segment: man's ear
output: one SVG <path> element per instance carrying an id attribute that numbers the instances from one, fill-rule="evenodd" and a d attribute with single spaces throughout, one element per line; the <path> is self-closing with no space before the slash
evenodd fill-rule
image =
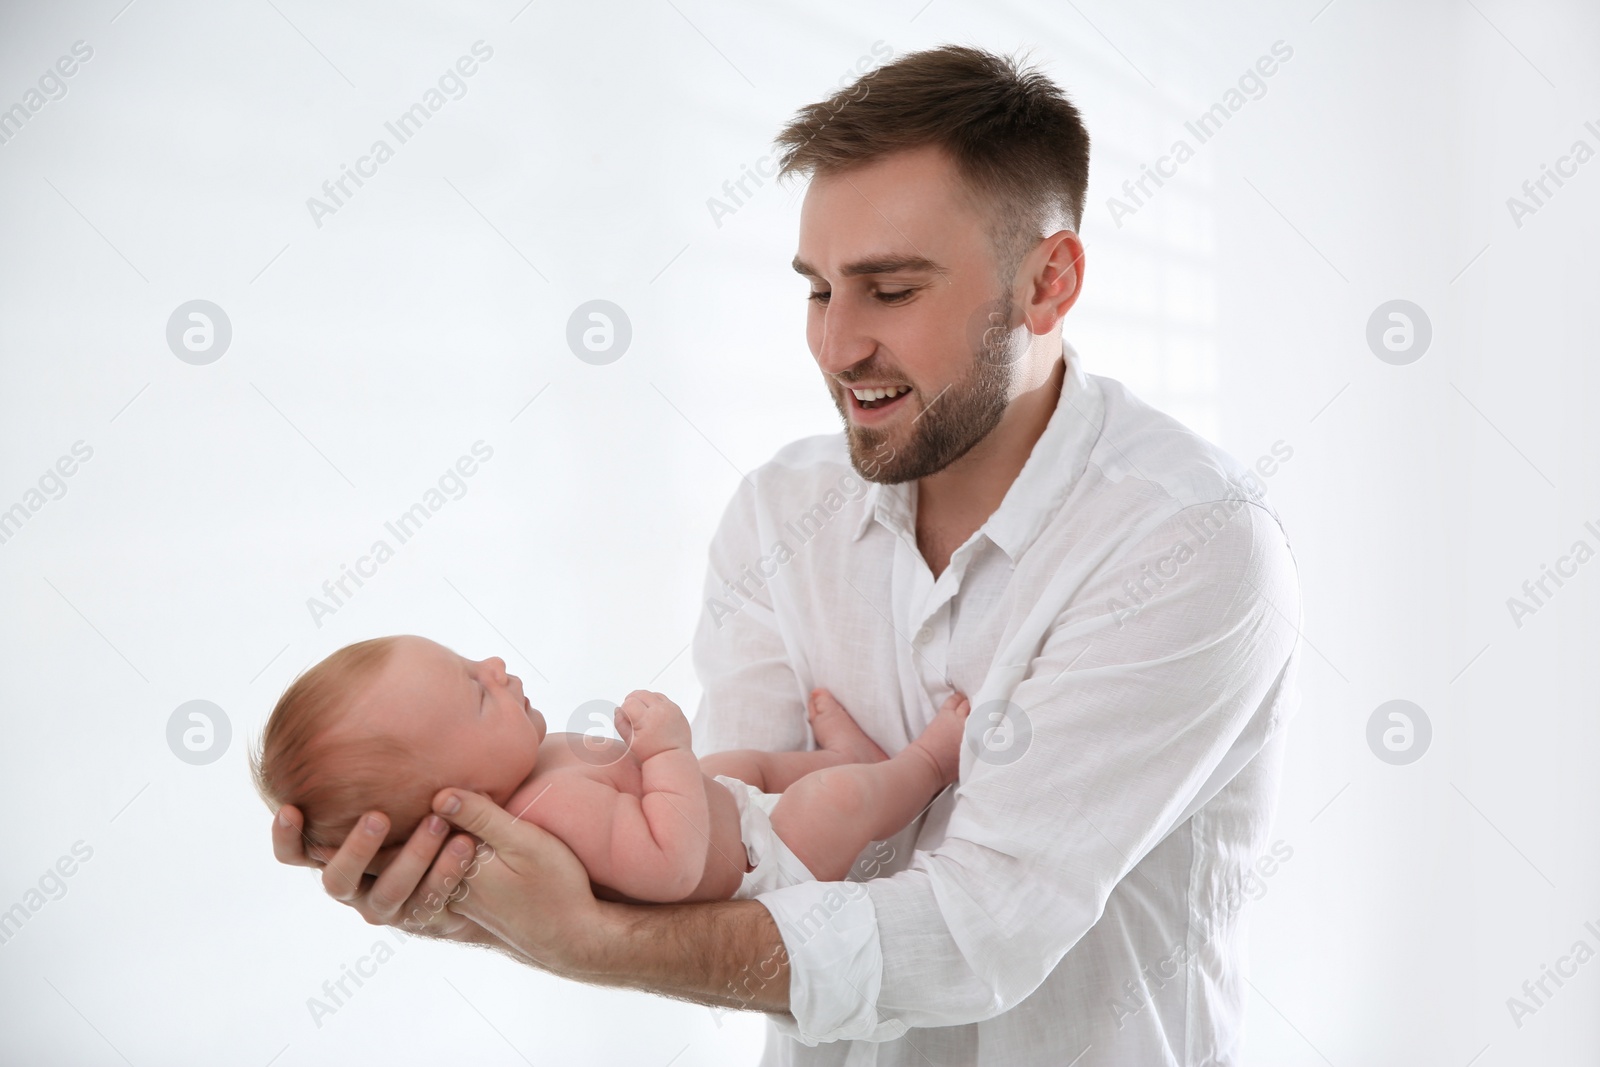
<path id="1" fill-rule="evenodd" d="M 1032 284 L 1028 302 L 1023 311 L 1031 333 L 1038 335 L 1048 334 L 1066 314 L 1082 293 L 1084 273 L 1084 248 L 1076 233 L 1070 230 L 1061 230 L 1041 240 L 1030 257 L 1038 257 L 1040 263 L 1033 273 Z"/>

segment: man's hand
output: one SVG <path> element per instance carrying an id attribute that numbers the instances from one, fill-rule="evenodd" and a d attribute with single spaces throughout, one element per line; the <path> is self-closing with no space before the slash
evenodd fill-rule
<path id="1" fill-rule="evenodd" d="M 319 849 L 309 855 L 302 836 L 303 816 L 294 805 L 283 805 L 273 822 L 272 833 L 274 853 L 280 863 L 322 869 L 322 886 L 331 897 L 354 908 L 370 924 L 396 926 L 410 933 L 471 943 L 489 943 L 493 940 L 467 918 L 446 908 L 447 897 L 460 888 L 462 877 L 474 863 L 474 840 L 466 833 L 447 838 L 448 824 L 437 816 L 425 818 L 405 845 L 385 856 L 378 855 L 389 826 L 387 817 L 375 811 L 365 815 L 331 859 Z"/>
<path id="2" fill-rule="evenodd" d="M 689 723 L 680 707 L 660 693 L 640 690 L 629 694 L 614 714 L 614 722 L 621 738 L 628 743 L 630 750 L 641 763 L 659 753 L 675 749 L 691 749 L 691 731 Z"/>
<path id="3" fill-rule="evenodd" d="M 449 788 L 434 796 L 434 810 L 468 833 L 448 837 L 448 824 L 425 821 L 385 866 L 379 849 L 388 821 L 377 812 L 377 830 L 357 826 L 334 856 L 308 855 L 301 835 L 302 813 L 285 805 L 273 827 L 274 850 L 280 862 L 321 869 L 328 894 L 356 909 L 370 923 L 388 923 L 411 929 L 404 921 L 414 915 L 424 923 L 419 933 L 496 948 L 515 959 L 570 978 L 598 984 L 651 991 L 725 1008 L 786 1013 L 790 982 L 785 947 L 771 913 L 756 900 L 642 905 L 596 900 L 586 868 L 560 839 L 531 823 L 520 821 L 481 795 Z M 439 847 L 447 841 L 469 845 L 460 854 Z M 475 833 L 483 842 L 475 855 L 471 845 Z M 752 967 L 761 979 L 752 985 Z"/>
<path id="4" fill-rule="evenodd" d="M 587 870 L 565 843 L 539 826 L 516 818 L 481 794 L 446 788 L 434 797 L 434 810 L 484 842 L 479 861 L 467 876 L 465 890 L 448 903 L 447 911 L 483 928 L 519 956 L 553 973 L 580 978 L 591 972 L 604 936 L 603 906 L 595 898 Z"/>

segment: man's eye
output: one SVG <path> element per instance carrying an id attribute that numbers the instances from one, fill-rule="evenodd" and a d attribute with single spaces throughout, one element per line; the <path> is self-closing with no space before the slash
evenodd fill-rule
<path id="1" fill-rule="evenodd" d="M 881 291 L 876 294 L 882 302 L 890 304 L 902 303 L 914 293 L 915 289 L 889 292 Z M 807 299 L 817 304 L 826 306 L 831 293 L 825 292 L 813 292 L 808 295 Z"/>

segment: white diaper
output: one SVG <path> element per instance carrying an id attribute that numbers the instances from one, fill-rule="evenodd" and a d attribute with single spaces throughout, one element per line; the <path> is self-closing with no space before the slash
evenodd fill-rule
<path id="1" fill-rule="evenodd" d="M 737 778 L 715 774 L 714 779 L 724 785 L 733 797 L 739 812 L 741 836 L 753 869 L 745 873 L 738 889 L 730 899 L 748 899 L 766 891 L 815 880 L 814 876 L 772 828 L 769 815 L 783 794 L 766 793 Z"/>

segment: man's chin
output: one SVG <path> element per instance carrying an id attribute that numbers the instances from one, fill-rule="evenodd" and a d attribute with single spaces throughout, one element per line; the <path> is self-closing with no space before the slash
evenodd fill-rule
<path id="1" fill-rule="evenodd" d="M 904 449 L 891 443 L 889 436 L 875 431 L 864 431 L 856 427 L 851 427 L 846 431 L 847 445 L 852 467 L 864 480 L 881 484 L 896 484 L 912 479 L 906 475 L 903 465 L 893 462 L 902 455 Z"/>

